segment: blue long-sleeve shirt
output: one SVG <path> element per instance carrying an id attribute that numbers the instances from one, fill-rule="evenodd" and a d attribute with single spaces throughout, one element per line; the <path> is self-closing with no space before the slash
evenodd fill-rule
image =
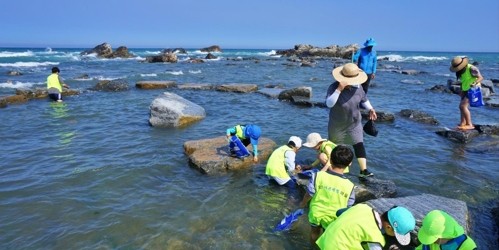
<path id="1" fill-rule="evenodd" d="M 369 51 L 366 47 L 357 51 L 357 52 L 353 57 L 353 61 L 367 74 L 374 74 L 376 73 L 377 61 L 377 54 L 375 50 Z"/>

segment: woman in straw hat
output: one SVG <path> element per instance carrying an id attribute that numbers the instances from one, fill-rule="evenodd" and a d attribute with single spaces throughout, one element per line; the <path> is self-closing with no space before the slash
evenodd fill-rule
<path id="1" fill-rule="evenodd" d="M 332 70 L 332 74 L 336 81 L 330 85 L 327 91 L 326 104 L 330 109 L 328 128 L 328 139 L 336 143 L 353 145 L 354 151 L 360 167 L 360 177 L 374 176 L 367 168 L 366 152 L 363 143 L 363 127 L 361 123 L 361 117 L 360 108 L 362 107 L 369 110 L 369 119 L 376 120 L 377 118 L 376 112 L 368 100 L 364 91 L 359 85 L 367 80 L 367 76 L 356 64 L 348 63 Z"/>
<path id="2" fill-rule="evenodd" d="M 468 108 L 469 104 L 468 94 L 468 90 L 473 86 L 479 84 L 483 79 L 478 68 L 468 63 L 468 57 L 460 57 L 458 56 L 453 58 L 451 62 L 450 71 L 454 72 L 456 73 L 456 77 L 461 83 L 461 94 L 460 92 L 461 100 L 459 106 L 461 119 L 458 125 L 457 129 L 463 130 L 467 130 L 474 129 L 471 119 L 471 114 Z"/>

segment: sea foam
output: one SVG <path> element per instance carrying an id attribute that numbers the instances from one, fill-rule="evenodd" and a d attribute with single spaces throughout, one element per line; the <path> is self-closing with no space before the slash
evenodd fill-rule
<path id="1" fill-rule="evenodd" d="M 0 52 L 0 58 L 5 57 L 3 58 L 10 57 L 28 57 L 36 55 L 31 51 L 27 50 L 29 51 L 21 52 L 14 52 L 4 51 Z"/>
<path id="2" fill-rule="evenodd" d="M 400 55 L 394 54 L 390 54 L 392 55 L 382 55 L 377 57 L 378 60 L 386 60 L 394 62 L 398 62 L 415 61 L 419 62 L 432 61 L 437 61 L 448 60 L 448 58 L 444 56 L 434 56 L 436 57 L 428 56 L 409 56 L 405 57 Z"/>
<path id="3" fill-rule="evenodd" d="M 57 62 L 17 62 L 13 63 L 0 63 L 0 67 L 19 67 L 17 68 L 24 67 L 35 67 L 46 66 L 55 65 L 59 65 L 59 63 Z"/>
<path id="4" fill-rule="evenodd" d="M 45 83 L 43 82 L 29 82 L 11 81 L 6 81 L 8 82 L 4 82 L 0 83 L 0 88 L 15 88 L 13 89 L 22 88 L 30 88 L 35 85 L 45 85 Z"/>
<path id="5" fill-rule="evenodd" d="M 184 74 L 183 71 L 179 70 L 181 71 L 168 71 L 164 72 L 167 74 L 176 75 L 183 75 Z"/>

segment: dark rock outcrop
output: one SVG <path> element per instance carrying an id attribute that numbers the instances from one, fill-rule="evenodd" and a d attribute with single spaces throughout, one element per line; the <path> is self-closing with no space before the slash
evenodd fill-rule
<path id="1" fill-rule="evenodd" d="M 181 127 L 205 118 L 206 114 L 204 108 L 180 96 L 173 93 L 166 92 L 162 95 L 154 99 L 150 106 L 150 116 L 149 123 L 155 127 Z"/>
<path id="2" fill-rule="evenodd" d="M 231 84 L 222 84 L 215 87 L 215 90 L 225 92 L 248 93 L 251 93 L 256 91 L 258 90 L 258 86 L 256 84 L 242 83 L 233 83 Z"/>
<path id="3" fill-rule="evenodd" d="M 476 124 L 475 127 L 475 129 L 482 133 L 490 135 L 499 135 L 499 125 L 484 125 Z"/>
<path id="4" fill-rule="evenodd" d="M 29 99 L 26 97 L 27 96 L 15 94 L 17 95 L 8 96 L 4 96 L 0 97 L 0 107 L 5 107 L 9 104 L 18 104 L 27 102 Z"/>
<path id="5" fill-rule="evenodd" d="M 334 45 L 323 48 L 317 47 L 311 45 L 307 45 L 299 44 L 300 45 L 295 45 L 293 49 L 283 50 L 278 50 L 276 53 L 277 55 L 303 57 L 333 57 L 349 59 L 353 56 L 351 55 L 356 52 L 359 48 L 357 44 L 353 44 L 342 47 L 337 45 Z"/>
<path id="6" fill-rule="evenodd" d="M 176 82 L 172 81 L 138 81 L 135 86 L 140 89 L 163 89 L 167 88 L 176 87 Z"/>
<path id="7" fill-rule="evenodd" d="M 215 88 L 217 91 L 228 92 L 245 93 L 249 93 L 254 92 L 258 90 L 258 86 L 255 84 L 223 84 L 215 87 Z"/>
<path id="8" fill-rule="evenodd" d="M 170 63 L 174 63 L 178 62 L 178 59 L 176 54 L 171 52 L 167 52 L 159 55 L 153 56 L 147 56 L 145 60 L 145 62 L 152 63 L 166 63 L 164 62 Z"/>
<path id="9" fill-rule="evenodd" d="M 162 54 L 168 53 L 183 54 L 187 54 L 187 51 L 185 49 L 181 48 L 176 48 L 172 49 L 166 49 L 162 50 Z"/>
<path id="10" fill-rule="evenodd" d="M 105 58 L 114 58 L 118 57 L 127 58 L 133 57 L 133 55 L 128 52 L 128 48 L 124 46 L 120 46 L 114 53 L 110 44 L 108 43 L 103 43 L 99 45 L 98 45 L 92 49 L 81 52 L 80 55 L 98 54 L 97 55 L 98 57 Z"/>
<path id="11" fill-rule="evenodd" d="M 222 48 L 221 50 L 220 46 L 217 45 L 214 45 L 200 49 L 201 52 L 222 52 Z"/>
<path id="12" fill-rule="evenodd" d="M 376 110 L 377 118 L 378 119 L 374 122 L 393 122 L 395 119 L 395 115 L 391 113 L 383 111 L 380 111 Z M 361 112 L 362 118 L 366 120 L 369 119 L 369 111 L 363 109 Z"/>
<path id="13" fill-rule="evenodd" d="M 441 85 L 436 85 L 428 89 L 425 90 L 436 92 L 445 93 L 453 93 L 453 91 L 448 87 L 444 85 L 443 85 L 439 84 Z"/>
<path id="14" fill-rule="evenodd" d="M 48 97 L 48 93 L 47 89 L 44 89 L 38 88 L 36 89 L 16 89 L 16 95 L 22 95 L 26 96 L 27 99 L 39 99 Z"/>
<path id="15" fill-rule="evenodd" d="M 453 141 L 459 142 L 462 143 L 467 143 L 471 141 L 471 140 L 479 135 L 479 132 L 476 130 L 454 130 L 446 129 L 442 130 L 439 130 L 434 133 L 447 138 Z"/>
<path id="16" fill-rule="evenodd" d="M 90 79 L 89 75 L 87 74 L 84 74 L 80 75 L 74 78 L 74 80 L 86 80 Z"/>
<path id="17" fill-rule="evenodd" d="M 47 89 L 38 88 L 36 89 L 16 89 L 16 94 L 11 96 L 1 96 L 0 99 L 0 108 L 5 108 L 9 104 L 19 104 L 24 103 L 32 99 L 39 99 L 46 98 L 48 97 L 48 93 Z M 77 95 L 80 94 L 80 90 L 70 89 L 65 89 L 62 93 L 63 96 Z"/>
<path id="18" fill-rule="evenodd" d="M 492 107 L 499 107 L 499 97 L 495 96 L 485 101 L 486 105 Z"/>
<path id="19" fill-rule="evenodd" d="M 205 58 L 206 59 L 216 59 L 219 58 L 210 53 L 208 53 Z"/>
<path id="20" fill-rule="evenodd" d="M 6 108 L 8 104 L 7 99 L 3 97 L 0 97 L 0 108 Z"/>
<path id="21" fill-rule="evenodd" d="M 322 107 L 322 108 L 326 107 L 325 101 L 321 101 L 313 100 L 307 97 L 299 96 L 291 96 L 291 103 L 296 105 L 310 107 Z"/>
<path id="22" fill-rule="evenodd" d="M 116 92 L 129 90 L 129 85 L 127 81 L 122 79 L 118 79 L 116 80 L 106 80 L 100 81 L 94 86 L 93 90 L 100 91 Z"/>
<path id="23" fill-rule="evenodd" d="M 472 141 L 472 139 L 482 134 L 489 135 L 499 135 L 499 125 L 480 125 L 476 124 L 475 129 L 469 130 L 452 130 L 447 128 L 434 132 L 439 135 L 447 138 L 453 141 L 464 143 L 468 143 Z M 476 148 L 471 150 L 482 151 L 488 151 L 492 148 L 499 142 L 493 139 L 483 143 L 488 145 L 482 145 L 481 149 Z"/>
<path id="24" fill-rule="evenodd" d="M 297 88 L 288 89 L 281 92 L 278 97 L 279 100 L 285 100 L 292 101 L 293 96 L 299 96 L 307 98 L 310 98 L 312 95 L 312 88 L 310 87 L 295 87 Z"/>
<path id="25" fill-rule="evenodd" d="M 372 177 L 370 178 L 362 179 L 360 185 L 357 185 L 355 191 L 356 203 L 358 203 L 378 198 L 386 198 L 395 197 L 397 193 L 397 188 L 394 182 L 390 180 L 384 180 Z"/>
<path id="26" fill-rule="evenodd" d="M 421 123 L 430 124 L 436 125 L 439 124 L 438 120 L 430 115 L 422 111 L 408 109 L 404 109 L 400 111 L 400 113 L 402 116 Z"/>
<path id="27" fill-rule="evenodd" d="M 129 54 L 128 48 L 124 46 L 120 46 L 112 53 L 111 58 L 118 58 L 116 57 L 123 58 L 130 58 L 134 56 L 130 53 Z"/>
<path id="28" fill-rule="evenodd" d="M 112 48 L 110 44 L 108 43 L 103 43 L 99 45 L 98 45 L 95 47 L 93 49 L 81 52 L 80 55 L 86 55 L 93 54 L 97 54 L 97 56 L 106 58 L 110 58 L 112 54 Z"/>
<path id="29" fill-rule="evenodd" d="M 184 143 L 184 152 L 189 158 L 189 163 L 198 169 L 203 173 L 210 174 L 224 173 L 229 170 L 235 170 L 250 167 L 254 165 L 252 156 L 241 159 L 229 156 L 229 152 L 227 139 L 224 135 L 219 137 L 199 140 L 188 141 Z M 266 162 L 277 145 L 275 142 L 270 139 L 264 137 L 260 137 L 258 145 L 258 157 L 260 162 Z M 250 144 L 247 149 L 252 153 L 252 148 Z"/>

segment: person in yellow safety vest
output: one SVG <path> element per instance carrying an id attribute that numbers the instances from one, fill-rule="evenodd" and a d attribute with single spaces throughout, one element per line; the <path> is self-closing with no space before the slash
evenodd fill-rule
<path id="1" fill-rule="evenodd" d="M 265 174 L 269 177 L 271 181 L 275 181 L 279 185 L 288 187 L 292 189 L 296 188 L 296 181 L 289 176 L 293 176 L 301 171 L 301 166 L 296 164 L 295 159 L 297 151 L 301 148 L 302 144 L 302 139 L 296 136 L 291 136 L 289 139 L 287 144 L 280 147 L 273 151 L 267 162 Z"/>
<path id="2" fill-rule="evenodd" d="M 237 158 L 242 158 L 250 156 L 250 153 L 246 147 L 250 144 L 252 144 L 253 150 L 253 161 L 258 163 L 258 141 L 261 135 L 261 129 L 259 126 L 252 124 L 246 125 L 237 125 L 226 130 L 226 135 L 229 142 L 229 146 L 230 154 L 239 157 Z"/>
<path id="3" fill-rule="evenodd" d="M 420 250 L 431 250 L 450 249 L 455 250 L 459 249 L 464 250 L 478 249 L 475 243 L 470 237 L 466 235 L 463 227 L 451 216 L 445 212 L 440 210 L 431 210 L 424 218 L 421 227 L 418 232 L 418 239 L 422 244 L 415 249 Z"/>
<path id="4" fill-rule="evenodd" d="M 336 144 L 326 139 L 323 139 L 319 133 L 314 132 L 308 135 L 305 143 L 303 143 L 303 146 L 317 150 L 318 152 L 317 159 L 308 167 L 313 168 L 320 164 L 323 165 L 321 169 L 325 171 L 329 169 L 330 163 L 330 156 L 332 151 L 336 146 Z M 344 173 L 348 173 L 348 167 L 345 170 Z"/>
<path id="5" fill-rule="evenodd" d="M 309 200 L 310 201 L 308 218 L 311 226 L 311 235 L 310 233 L 311 244 L 314 245 L 317 240 L 330 223 L 337 218 L 336 214 L 337 210 L 352 206 L 355 201 L 354 184 L 343 175 L 345 168 L 352 164 L 353 156 L 353 152 L 348 146 L 342 145 L 338 145 L 331 151 L 330 163 L 327 164 L 328 168 L 312 174 L 311 178 L 307 187 L 307 192 L 302 199 L 301 207 L 305 207 Z"/>
<path id="6" fill-rule="evenodd" d="M 61 102 L 62 102 L 62 98 L 61 94 L 62 92 L 62 88 L 69 88 L 69 86 L 63 82 L 63 81 L 59 75 L 60 71 L 58 67 L 53 67 L 52 70 L 52 74 L 47 77 L 47 86 L 49 98 L 54 101 Z"/>
<path id="7" fill-rule="evenodd" d="M 483 79 L 482 75 L 477 67 L 470 64 L 467 57 L 460 57 L 458 56 L 453 58 L 451 62 L 450 71 L 454 72 L 456 73 L 456 77 L 461 83 L 461 91 L 460 95 L 461 99 L 459 106 L 460 112 L 460 122 L 458 125 L 457 129 L 464 130 L 468 130 L 475 129 L 471 119 L 471 114 L 468 107 L 470 102 L 468 98 L 468 90 L 473 86 L 480 84 Z"/>
<path id="8" fill-rule="evenodd" d="M 409 244 L 411 240 L 410 232 L 414 230 L 416 221 L 413 215 L 407 208 L 399 206 L 393 207 L 381 215 L 375 210 L 367 204 L 360 203 L 349 208 L 338 216 L 338 218 L 329 225 L 325 231 L 316 242 L 320 249 L 330 250 L 347 249 L 358 249 L 381 250 L 386 244 L 385 238 L 383 234 L 394 236 L 400 245 L 405 246 Z"/>

